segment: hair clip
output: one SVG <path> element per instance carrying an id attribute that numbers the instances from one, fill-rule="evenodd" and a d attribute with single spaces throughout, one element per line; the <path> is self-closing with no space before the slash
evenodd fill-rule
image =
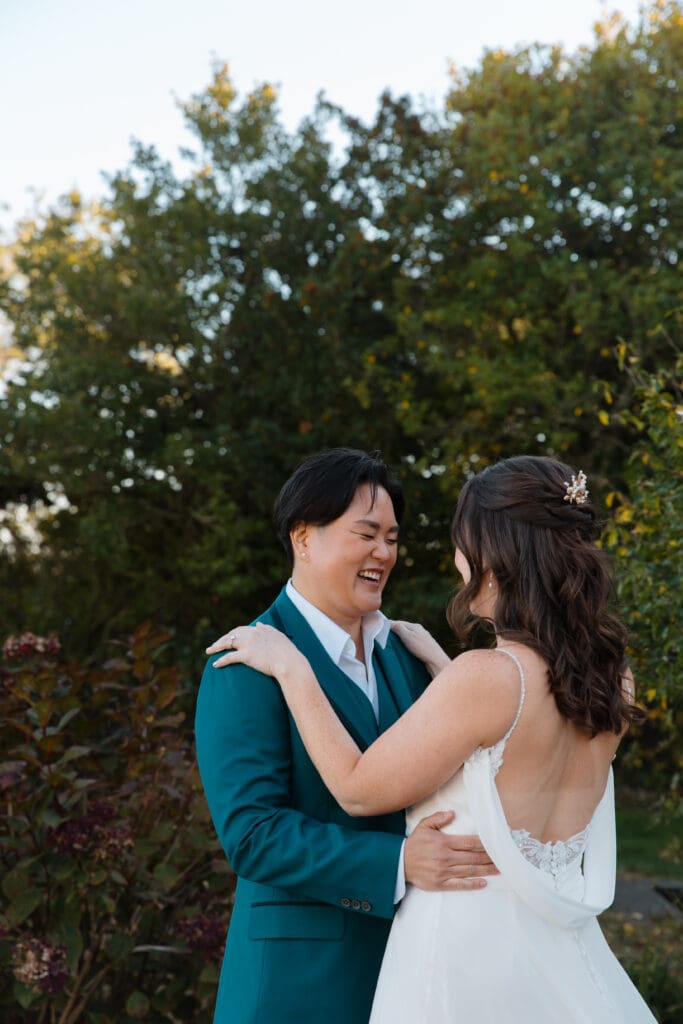
<path id="1" fill-rule="evenodd" d="M 581 505 L 587 503 L 590 492 L 587 487 L 587 477 L 583 471 L 579 471 L 578 476 L 572 475 L 571 483 L 564 481 L 567 491 L 564 501 Z"/>

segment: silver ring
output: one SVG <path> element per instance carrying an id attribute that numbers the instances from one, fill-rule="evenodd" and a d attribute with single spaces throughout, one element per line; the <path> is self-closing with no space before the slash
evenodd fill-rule
<path id="1" fill-rule="evenodd" d="M 233 649 L 236 645 L 235 641 L 237 639 L 235 634 L 231 634 L 228 639 L 228 643 Z"/>

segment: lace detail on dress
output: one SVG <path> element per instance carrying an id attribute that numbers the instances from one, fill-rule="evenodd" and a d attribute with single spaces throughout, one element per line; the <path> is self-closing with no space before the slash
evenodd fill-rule
<path id="1" fill-rule="evenodd" d="M 568 867 L 581 858 L 586 848 L 590 825 L 580 832 L 563 841 L 551 842 L 544 843 L 531 835 L 526 829 L 510 830 L 511 835 L 517 846 L 525 858 L 536 867 L 552 876 L 556 884 L 561 873 Z"/>

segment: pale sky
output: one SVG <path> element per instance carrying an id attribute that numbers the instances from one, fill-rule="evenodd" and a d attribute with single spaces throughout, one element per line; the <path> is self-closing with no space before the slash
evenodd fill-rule
<path id="1" fill-rule="evenodd" d="M 593 25 L 608 11 L 619 10 L 631 24 L 637 22 L 640 0 L 515 0 L 343 0 L 336 4 L 315 0 L 129 0 L 0 0 L 0 204 L 0 230 L 6 239 L 18 217 L 32 209 L 37 194 L 45 205 L 75 187 L 91 198 L 106 191 L 101 171 L 114 172 L 128 164 L 131 137 L 155 144 L 163 156 L 175 160 L 179 147 L 188 142 L 175 98 L 186 99 L 209 83 L 212 58 L 229 61 L 234 83 L 242 93 L 264 80 L 279 86 L 284 121 L 291 129 L 312 109 L 318 90 L 350 113 L 370 121 L 383 88 L 439 102 L 447 90 L 449 61 L 461 67 L 475 67 L 485 49 L 509 49 L 528 42 L 561 43 L 570 51 L 593 40 Z"/>

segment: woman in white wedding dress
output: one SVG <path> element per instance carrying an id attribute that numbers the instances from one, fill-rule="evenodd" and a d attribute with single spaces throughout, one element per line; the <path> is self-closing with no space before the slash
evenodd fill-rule
<path id="1" fill-rule="evenodd" d="M 548 458 L 518 457 L 488 468 L 465 485 L 453 520 L 454 560 L 465 584 L 449 608 L 449 620 L 461 636 L 471 619 L 491 622 L 497 647 L 467 652 L 451 661 L 423 628 L 402 622 L 393 625 L 405 645 L 427 663 L 435 677 L 422 698 L 362 754 L 341 724 L 318 685 L 306 658 L 279 632 L 263 624 L 231 630 L 231 661 L 242 661 L 278 679 L 308 751 L 329 789 L 350 814 L 371 815 L 408 807 L 407 831 L 433 810 L 455 809 L 451 832 L 477 833 L 499 871 L 480 892 L 427 892 L 410 887 L 396 914 L 377 986 L 370 1024 L 646 1024 L 655 1020 L 603 938 L 596 918 L 613 900 L 616 856 L 612 762 L 622 734 L 641 714 L 633 704 L 632 680 L 625 661 L 625 630 L 608 609 L 610 582 L 595 542 L 595 520 L 584 475 Z"/>

